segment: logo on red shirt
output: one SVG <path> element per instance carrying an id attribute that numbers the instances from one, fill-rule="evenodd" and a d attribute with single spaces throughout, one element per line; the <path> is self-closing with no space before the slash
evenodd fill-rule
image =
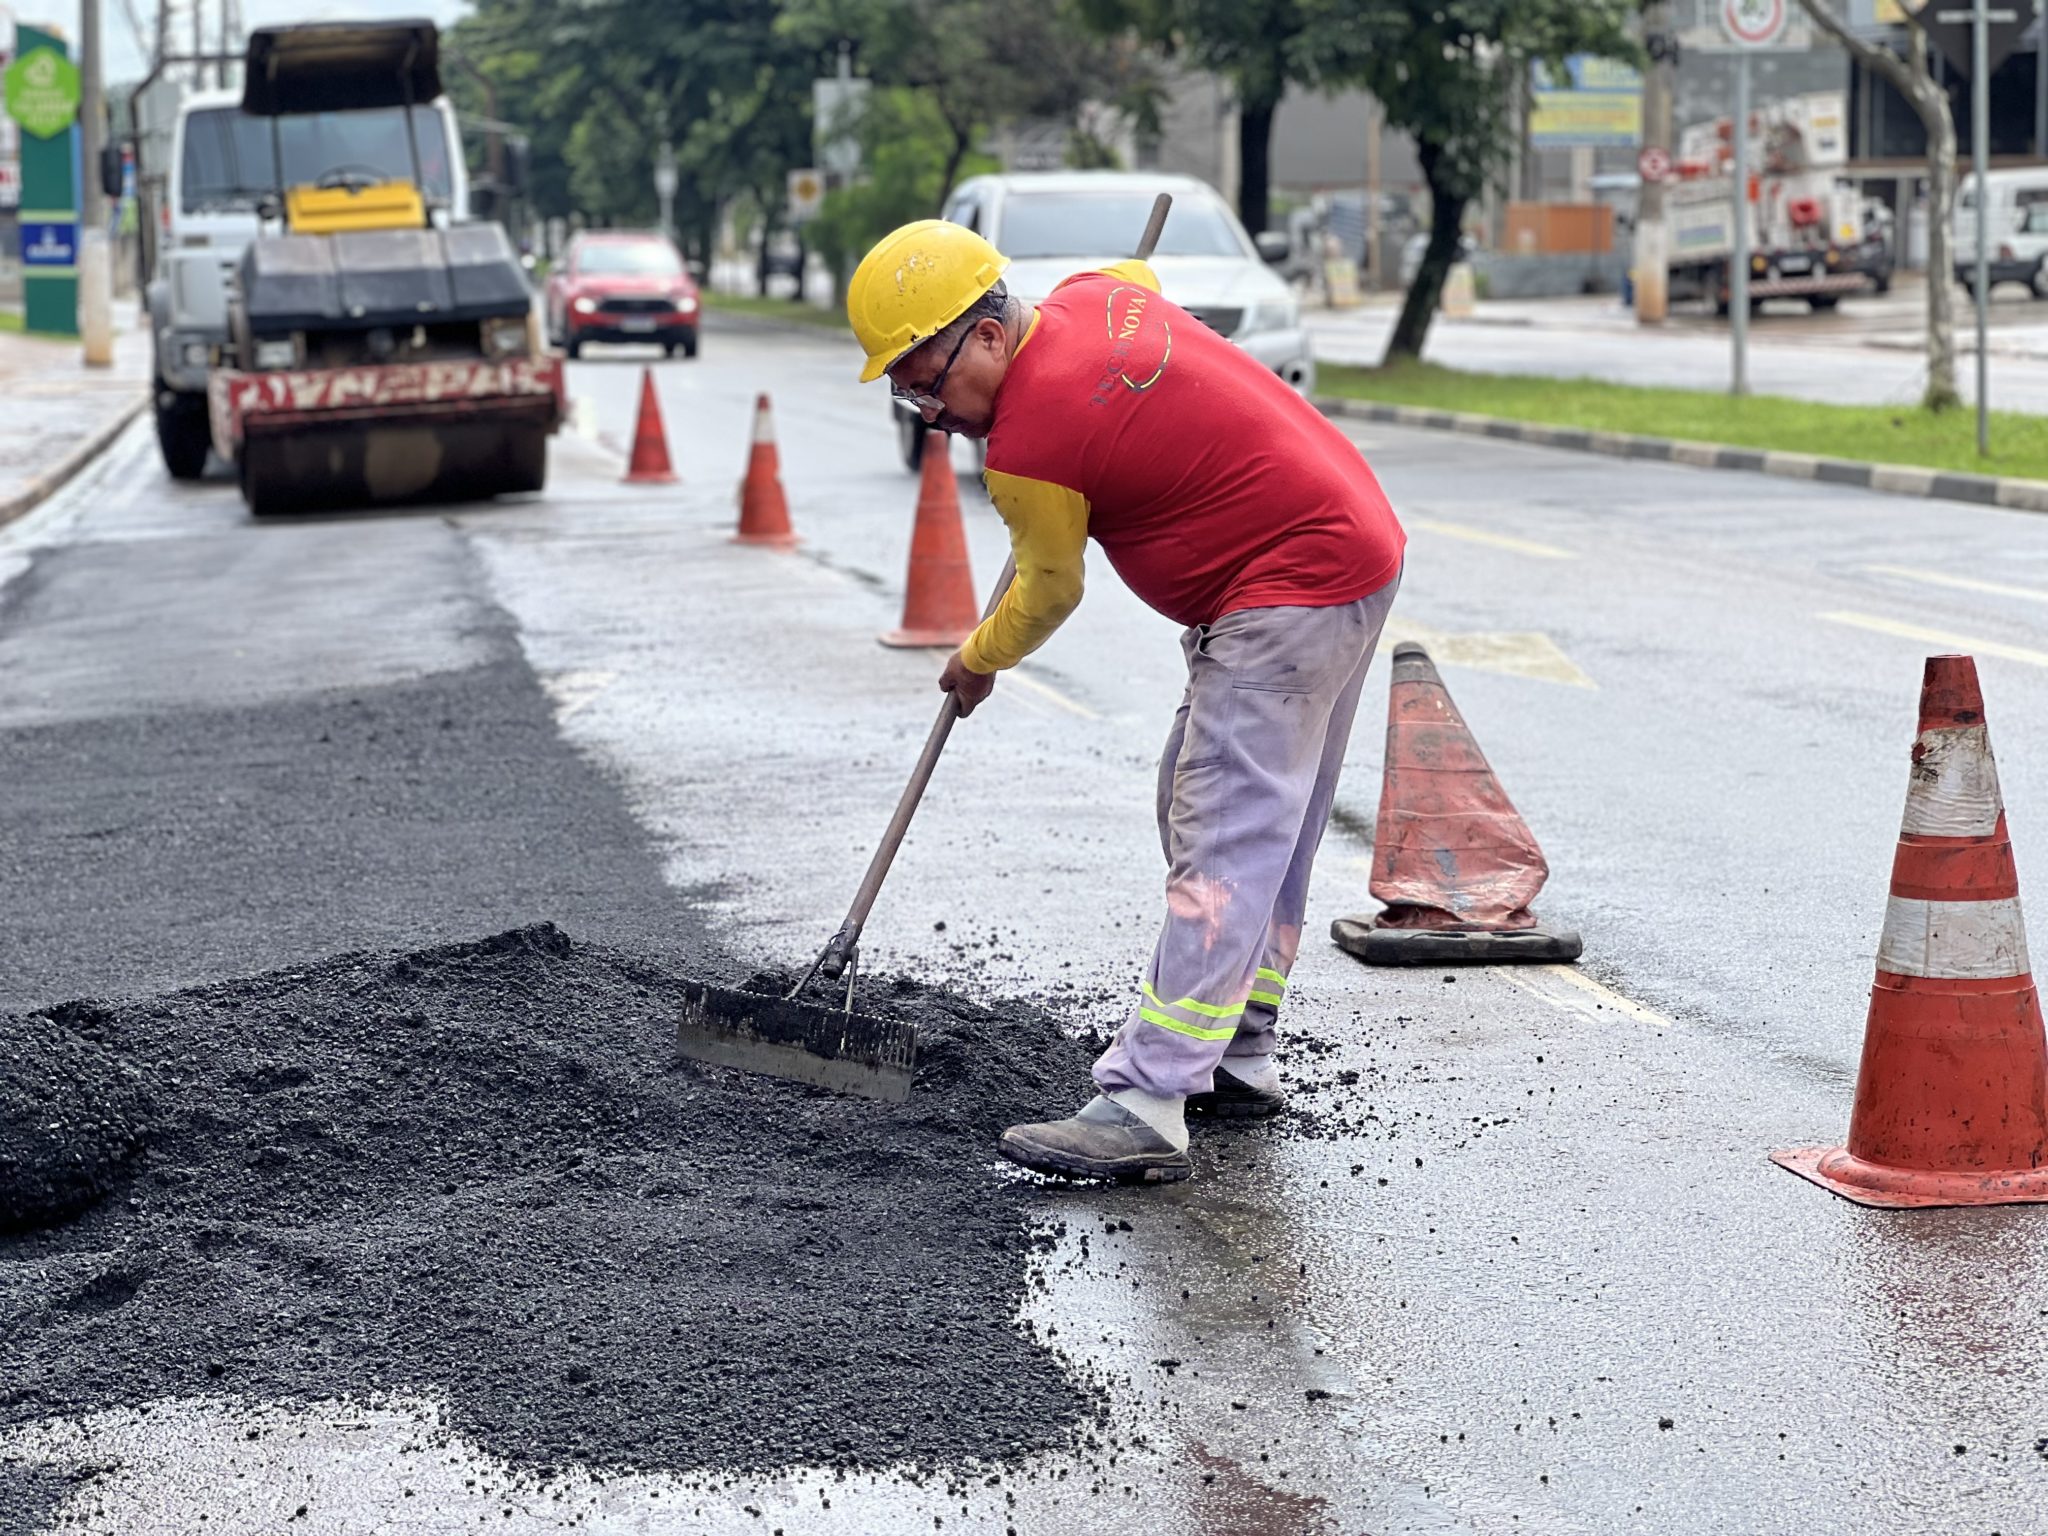
<path id="1" fill-rule="evenodd" d="M 1116 286 L 1106 296 L 1105 319 L 1111 350 L 1090 399 L 1090 404 L 1107 404 L 1119 382 L 1132 391 L 1141 392 L 1155 385 L 1165 372 L 1173 349 L 1170 325 L 1154 304 L 1157 294 L 1138 286 Z"/>

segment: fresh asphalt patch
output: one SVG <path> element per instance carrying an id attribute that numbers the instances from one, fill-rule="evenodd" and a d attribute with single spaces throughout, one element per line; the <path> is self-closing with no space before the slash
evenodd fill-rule
<path id="1" fill-rule="evenodd" d="M 683 1061 L 674 1038 L 684 976 L 736 984 L 760 963 L 716 956 L 609 777 L 566 745 L 507 627 L 491 661 L 406 680 L 217 708 L 137 710 L 0 728 L 0 1080 L 0 1426 L 182 1397 L 294 1402 L 400 1392 L 444 1403 L 449 1428 L 536 1475 L 571 1466 L 714 1472 L 1003 1460 L 1067 1440 L 1091 1411 L 1091 1391 L 1017 1322 L 1035 1244 L 1033 1192 L 993 1155 L 998 1131 L 1076 1096 L 1093 1049 L 1028 1003 L 991 1008 L 906 981 L 870 980 L 863 1004 L 919 1024 L 924 1050 L 911 1101 L 888 1107 Z M 48 1472 L 0 1461 L 0 1509 L 48 1508 Z"/>
<path id="2" fill-rule="evenodd" d="M 783 1467 L 1005 1460 L 1064 1440 L 1089 1408 L 1088 1393 L 1016 1322 L 1034 1239 L 1031 1187 L 999 1171 L 994 1137 L 1085 1072 L 1089 1049 L 1028 1005 L 995 1010 L 905 981 L 878 987 L 873 1006 L 918 1024 L 924 1043 L 912 1100 L 892 1107 L 684 1061 L 674 1051 L 681 976 L 546 924 L 411 953 L 352 955 L 129 1003 L 7 1019 L 4 1116 L 37 1115 L 17 1084 L 55 1034 L 105 1054 L 149 1095 L 141 1147 L 107 1196 L 82 1214 L 0 1239 L 0 1335 L 8 1362 L 0 1424 L 208 1393 L 288 1401 L 401 1392 L 445 1401 L 449 1427 L 519 1466 L 763 1472 Z"/>

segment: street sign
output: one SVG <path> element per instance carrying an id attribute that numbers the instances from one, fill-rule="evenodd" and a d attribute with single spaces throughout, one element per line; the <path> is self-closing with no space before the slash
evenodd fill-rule
<path id="1" fill-rule="evenodd" d="M 1731 45 L 1744 49 L 1765 49 L 1780 46 L 1789 18 L 1790 0 L 1722 0 L 1721 18 L 1724 35 Z"/>
<path id="2" fill-rule="evenodd" d="M 820 167 L 840 180 L 851 180 L 861 173 L 863 157 L 858 128 L 871 88 L 870 80 L 843 75 L 816 79 L 813 83 L 813 140 Z"/>
<path id="3" fill-rule="evenodd" d="M 76 221 L 24 220 L 19 224 L 22 258 L 25 267 L 69 269 L 75 266 L 77 259 L 79 225 Z"/>
<path id="4" fill-rule="evenodd" d="M 1646 146 L 1639 152 L 1638 167 L 1640 179 L 1645 183 L 1652 184 L 1665 182 L 1670 177 L 1672 166 L 1670 154 L 1666 150 L 1656 146 Z"/>
<path id="5" fill-rule="evenodd" d="M 1929 4 L 1921 13 L 1929 39 L 1956 73 L 1968 79 L 1973 71 L 1972 9 L 1952 2 L 1942 9 Z M 1989 71 L 1995 73 L 2020 44 L 2023 33 L 2033 24 L 2037 0 L 1998 0 L 1987 12 L 1987 54 Z"/>
<path id="6" fill-rule="evenodd" d="M 4 100 L 7 113 L 28 133 L 40 139 L 51 139 L 68 130 L 76 120 L 80 97 L 80 78 L 76 66 L 52 48 L 44 47 L 26 52 L 7 68 L 4 78 Z"/>
<path id="7" fill-rule="evenodd" d="M 820 169 L 806 168 L 789 171 L 787 180 L 789 217 L 800 222 L 814 217 L 819 213 L 826 188 L 824 174 Z"/>
<path id="8" fill-rule="evenodd" d="M 1555 75 L 1540 63 L 1531 66 L 1532 97 L 1528 128 L 1530 143 L 1537 148 L 1584 147 L 1633 147 L 1641 141 L 1642 76 L 1626 62 L 1576 54 L 1566 60 L 1563 74 Z"/>

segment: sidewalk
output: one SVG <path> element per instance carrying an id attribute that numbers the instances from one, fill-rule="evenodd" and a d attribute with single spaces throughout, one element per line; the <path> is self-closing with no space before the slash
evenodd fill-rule
<path id="1" fill-rule="evenodd" d="M 0 331 L 0 525 L 22 515 L 74 474 L 146 405 L 151 339 L 137 327 L 137 307 L 132 302 L 115 305 L 115 363 L 107 369 L 86 369 L 80 343 Z"/>

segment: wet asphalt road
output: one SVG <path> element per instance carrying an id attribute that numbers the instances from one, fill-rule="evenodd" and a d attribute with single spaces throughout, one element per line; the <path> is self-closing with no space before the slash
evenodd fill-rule
<path id="1" fill-rule="evenodd" d="M 2014 514 L 1370 428 L 1360 437 L 1414 532 L 1397 624 L 1435 643 L 1450 686 L 1554 865 L 1540 911 L 1586 932 L 1583 973 L 1377 975 L 1312 942 L 1296 974 L 1289 1061 L 1303 1114 L 1268 1131 L 1199 1133 L 1197 1179 L 1172 1191 L 1047 1193 L 1055 1236 L 1025 1314 L 1046 1345 L 1109 1387 L 1119 1445 L 1042 1457 L 1007 1478 L 790 1475 L 707 1490 L 628 1476 L 524 1491 L 479 1451 L 416 1449 L 431 1401 L 291 1410 L 204 1396 L 17 1438 L 0 1455 L 113 1463 L 70 1508 L 92 1529 L 268 1528 L 310 1503 L 294 1530 L 533 1529 L 702 1530 L 1042 1529 L 1058 1519 L 1129 1531 L 2037 1531 L 2048 1518 L 2048 1210 L 1884 1215 L 1842 1204 L 1765 1163 L 1766 1149 L 1844 1130 L 1924 652 L 1999 646 L 1979 658 L 2024 882 L 2048 866 L 2048 522 Z M 549 496 L 529 505 L 252 527 L 225 481 L 187 492 L 163 481 L 141 433 L 1 546 L 0 753 L 11 782 L 0 991 L 11 1005 L 236 975 L 365 943 L 426 943 L 545 916 L 592 937 L 653 948 L 692 931 L 789 963 L 830 935 L 935 707 L 936 658 L 873 644 L 897 616 L 915 482 L 894 462 L 884 410 L 829 341 L 755 332 L 712 335 L 700 362 L 657 369 L 682 487 L 656 493 L 615 484 L 639 368 L 625 351 L 572 370 L 588 432 L 563 439 Z M 1093 590 L 1071 626 L 958 734 L 870 927 L 869 960 L 1112 1023 L 1142 961 L 1158 898 L 1150 774 L 1180 682 L 1173 634 L 1092 561 Z M 783 557 L 725 543 L 754 390 L 772 390 L 801 552 Z M 1367 905 L 1364 843 L 1333 830 L 1319 870 L 1311 927 Z M 1346 824 L 1369 827 L 1378 788 L 1380 671 L 1350 757 Z M 597 789 L 565 796 L 512 775 L 550 721 Z M 996 571 L 1002 530 L 962 477 L 978 578 Z M 328 753 L 355 697 L 387 716 Z M 111 835 L 138 863 L 96 855 Z"/>

